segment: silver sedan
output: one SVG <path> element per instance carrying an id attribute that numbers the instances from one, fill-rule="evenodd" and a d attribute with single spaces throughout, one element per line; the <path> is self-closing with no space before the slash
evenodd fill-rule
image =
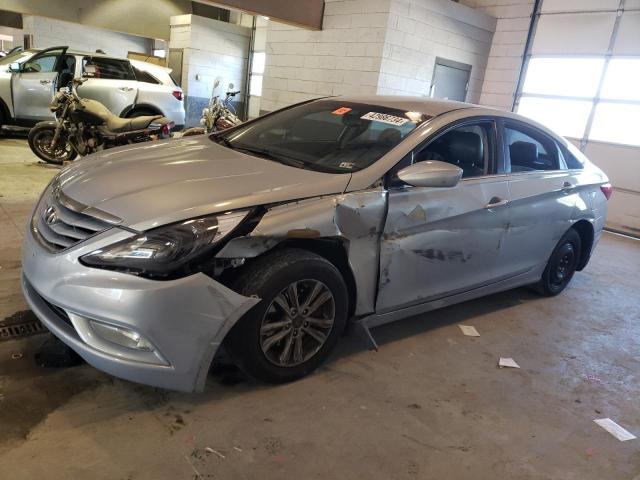
<path id="1" fill-rule="evenodd" d="M 513 114 L 467 104 L 408 97 L 371 97 L 324 98 L 280 110 L 220 133 L 120 148 L 93 155 L 64 169 L 46 189 L 36 207 L 23 245 L 23 292 L 42 323 L 92 365 L 114 375 L 145 384 L 186 391 L 202 390 L 212 361 L 222 344 L 241 368 L 254 377 L 271 382 L 291 381 L 312 372 L 329 355 L 349 321 L 365 332 L 371 327 L 503 290 L 530 284 L 545 296 L 558 295 L 576 272 L 585 268 L 602 231 L 611 187 L 606 176 L 570 143 L 540 125 Z"/>

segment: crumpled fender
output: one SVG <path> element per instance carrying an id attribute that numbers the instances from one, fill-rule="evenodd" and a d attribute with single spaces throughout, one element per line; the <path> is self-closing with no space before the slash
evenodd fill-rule
<path id="1" fill-rule="evenodd" d="M 337 238 L 343 240 L 349 264 L 356 284 L 357 296 L 355 315 L 373 313 L 378 283 L 379 261 L 379 244 L 387 209 L 387 193 L 381 187 L 369 190 L 309 199 L 289 203 L 270 208 L 250 234 L 230 240 L 218 253 L 216 258 L 251 258 L 261 255 L 287 239 L 306 239 Z"/>

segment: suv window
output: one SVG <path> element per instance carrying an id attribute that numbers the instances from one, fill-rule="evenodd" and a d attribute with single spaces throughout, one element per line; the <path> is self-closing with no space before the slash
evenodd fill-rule
<path id="1" fill-rule="evenodd" d="M 147 72 L 139 69 L 135 67 L 133 67 L 134 72 L 137 80 L 141 82 L 149 83 L 154 84 L 161 84 L 161 82 L 157 80 L 154 76 Z"/>
<path id="2" fill-rule="evenodd" d="M 97 57 L 85 57 L 83 60 L 83 73 L 84 75 L 86 65 L 91 65 L 96 68 L 96 72 L 93 78 L 124 80 L 136 80 L 130 61 L 125 60 Z"/>
<path id="3" fill-rule="evenodd" d="M 539 132 L 524 128 L 509 125 L 505 127 L 505 134 L 507 149 L 510 159 L 511 172 L 515 173 L 533 171 L 559 170 L 559 165 L 557 149 L 554 141 Z"/>
<path id="4" fill-rule="evenodd" d="M 428 160 L 437 160 L 455 165 L 463 170 L 463 178 L 482 176 L 488 174 L 492 163 L 493 141 L 493 133 L 492 122 L 487 121 L 473 124 L 468 124 L 454 128 L 439 136 L 420 149 L 414 154 L 413 163 Z"/>

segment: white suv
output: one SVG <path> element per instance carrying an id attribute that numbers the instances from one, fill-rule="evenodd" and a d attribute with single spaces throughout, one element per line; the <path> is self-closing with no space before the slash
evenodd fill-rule
<path id="1" fill-rule="evenodd" d="M 110 56 L 103 54 L 72 51 L 62 45 L 42 50 L 32 49 L 16 52 L 0 59 L 0 125 L 31 126 L 37 122 L 51 118 L 49 105 L 57 89 L 66 86 L 74 77 L 83 77 L 85 65 L 94 65 L 96 73 L 77 90 L 80 96 L 100 101 L 113 113 L 121 117 L 132 117 L 144 115 L 162 115 L 174 122 L 178 130 L 185 124 L 185 114 L 182 90 L 170 76 L 171 70 L 154 64 Z"/>

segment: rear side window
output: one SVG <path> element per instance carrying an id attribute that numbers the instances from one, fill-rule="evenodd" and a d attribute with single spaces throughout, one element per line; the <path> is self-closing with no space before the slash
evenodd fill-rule
<path id="1" fill-rule="evenodd" d="M 141 82 L 149 83 L 154 84 L 160 84 L 161 82 L 157 80 L 154 76 L 147 72 L 139 69 L 135 67 L 133 67 L 134 72 L 137 80 Z"/>
<path id="2" fill-rule="evenodd" d="M 129 62 L 124 60 L 96 57 L 85 57 L 83 60 L 83 74 L 87 65 L 91 65 L 95 67 L 96 73 L 91 77 L 96 78 L 122 80 L 135 80 L 133 69 Z"/>
<path id="3" fill-rule="evenodd" d="M 505 125 L 505 133 L 507 149 L 510 160 L 511 172 L 516 173 L 535 171 L 559 170 L 558 150 L 554 141 L 543 134 L 532 129 L 511 125 Z"/>
<path id="4" fill-rule="evenodd" d="M 564 147 L 560 148 L 566 165 L 568 169 L 583 169 L 584 165 L 583 161 L 577 156 L 581 152 L 577 151 L 575 155 L 571 150 L 574 150 L 574 153 L 577 149 L 571 144 L 569 144 L 569 148 Z"/>

